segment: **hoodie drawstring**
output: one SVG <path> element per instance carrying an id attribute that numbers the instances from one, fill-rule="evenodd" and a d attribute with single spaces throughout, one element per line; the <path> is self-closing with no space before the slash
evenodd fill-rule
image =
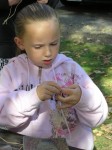
<path id="1" fill-rule="evenodd" d="M 13 6 L 10 7 L 10 11 L 7 17 L 2 24 L 3 25 L 7 24 L 8 20 L 14 16 L 16 12 L 17 8 L 20 4 L 22 1 L 23 0 L 20 0 L 16 6 L 14 11 L 12 15 L 11 16 L 12 8 Z"/>
<path id="2" fill-rule="evenodd" d="M 27 72 L 28 74 L 27 75 L 28 85 L 30 85 L 30 75 L 29 64 L 28 57 L 26 57 L 27 61 Z"/>

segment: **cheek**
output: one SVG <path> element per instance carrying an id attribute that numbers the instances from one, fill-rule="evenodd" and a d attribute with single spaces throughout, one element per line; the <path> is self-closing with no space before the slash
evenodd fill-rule
<path id="1" fill-rule="evenodd" d="M 56 53 L 60 52 L 59 51 L 60 45 L 57 45 L 56 49 Z"/>
<path id="2" fill-rule="evenodd" d="M 56 48 L 52 50 L 52 55 L 54 55 L 54 56 L 58 54 L 59 50 L 60 49 Z"/>
<path id="3" fill-rule="evenodd" d="M 32 51 L 30 54 L 30 58 L 36 62 L 41 60 L 44 55 L 45 54 L 41 51 Z"/>

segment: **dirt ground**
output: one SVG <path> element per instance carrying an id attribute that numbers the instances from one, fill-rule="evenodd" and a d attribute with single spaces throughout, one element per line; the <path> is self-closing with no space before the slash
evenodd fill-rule
<path id="1" fill-rule="evenodd" d="M 59 16 L 61 24 L 62 38 L 66 39 L 67 40 L 71 40 L 71 39 L 75 42 L 81 43 L 84 42 L 92 42 L 104 44 L 112 44 L 112 6 L 100 5 L 82 5 L 69 7 L 65 7 L 65 6 L 59 3 L 58 8 L 57 6 L 56 10 Z"/>

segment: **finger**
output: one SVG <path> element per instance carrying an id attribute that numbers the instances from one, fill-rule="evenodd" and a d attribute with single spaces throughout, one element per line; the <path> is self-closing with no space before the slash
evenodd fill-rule
<path id="1" fill-rule="evenodd" d="M 61 87 L 55 82 L 51 81 L 47 82 L 50 83 L 48 84 L 56 88 L 60 91 L 61 91 Z"/>
<path id="2" fill-rule="evenodd" d="M 54 93 L 48 90 L 47 89 L 44 93 L 44 94 L 52 97 L 52 96 Z"/>
<path id="3" fill-rule="evenodd" d="M 48 82 L 47 87 L 48 90 L 51 91 L 56 94 L 60 94 L 61 92 L 61 87 L 55 83 L 53 82 Z"/>
<path id="4" fill-rule="evenodd" d="M 48 100 L 52 98 L 52 96 L 50 95 L 45 95 L 45 100 Z"/>
<path id="5" fill-rule="evenodd" d="M 47 90 L 45 90 L 44 92 L 44 96 L 45 95 L 47 96 L 51 99 L 55 93 L 51 91 Z M 54 96 L 54 98 L 55 98 L 55 97 Z"/>
<path id="6" fill-rule="evenodd" d="M 48 91 L 53 95 L 56 94 L 54 95 L 59 94 L 60 94 L 60 92 L 57 88 L 50 86 L 49 86 L 45 89 Z"/>
<path id="7" fill-rule="evenodd" d="M 56 95 L 56 100 L 57 100 L 64 103 L 71 103 L 72 101 L 70 100 L 75 98 L 74 97 L 70 95 L 71 96 L 63 97 L 59 95 L 57 97 Z"/>
<path id="8" fill-rule="evenodd" d="M 37 89 L 37 93 L 38 97 L 42 100 L 51 99 L 51 98 L 53 94 L 53 93 L 45 88 L 42 87 L 44 86 L 38 86 Z"/>
<path id="9" fill-rule="evenodd" d="M 62 91 L 63 95 L 69 95 L 73 94 L 73 90 L 69 88 L 62 88 Z"/>
<path id="10" fill-rule="evenodd" d="M 81 90 L 79 86 L 76 87 L 78 88 L 72 88 L 74 87 L 70 88 L 63 88 L 62 91 L 63 95 L 68 95 L 66 96 L 71 95 L 77 95 L 78 92 L 81 92 Z"/>
<path id="11" fill-rule="evenodd" d="M 79 101 L 79 99 L 78 99 L 73 96 L 64 97 L 60 96 L 56 96 L 56 100 L 57 100 L 63 103 L 64 104 L 72 105 L 72 106 L 77 104 Z"/>

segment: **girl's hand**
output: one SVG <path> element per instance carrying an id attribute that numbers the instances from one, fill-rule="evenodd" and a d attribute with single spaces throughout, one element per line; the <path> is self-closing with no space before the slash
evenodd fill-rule
<path id="1" fill-rule="evenodd" d="M 54 96 L 52 95 L 59 94 L 61 93 L 61 89 L 59 85 L 56 83 L 52 81 L 46 81 L 44 82 L 37 87 L 37 94 L 40 100 L 44 101 L 52 98 Z"/>
<path id="2" fill-rule="evenodd" d="M 63 94 L 61 95 L 59 95 L 55 98 L 62 103 L 60 104 L 62 105 L 58 105 L 57 108 L 60 109 L 68 108 L 73 106 L 77 104 L 79 101 L 81 97 L 81 92 L 82 94 L 81 87 L 80 89 L 79 85 L 75 84 L 73 85 L 72 85 L 66 88 L 63 88 L 62 91 Z M 61 96 L 64 95 L 66 96 Z"/>
<path id="3" fill-rule="evenodd" d="M 48 2 L 48 0 L 37 0 L 38 3 L 43 3 L 47 4 Z"/>

